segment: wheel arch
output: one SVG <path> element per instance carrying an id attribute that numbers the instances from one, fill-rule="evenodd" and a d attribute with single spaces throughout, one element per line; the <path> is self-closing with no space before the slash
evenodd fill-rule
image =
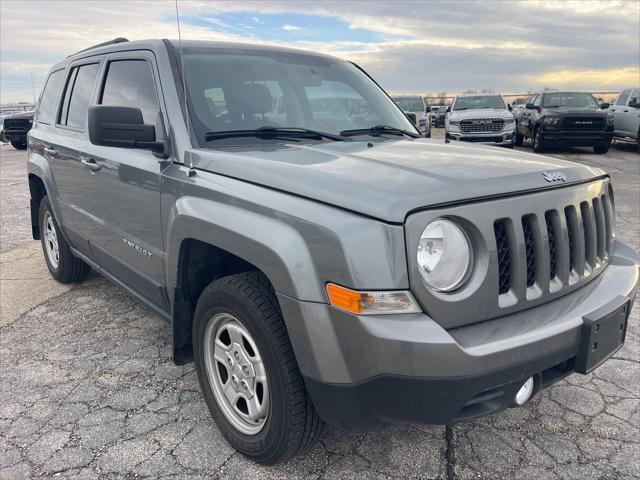
<path id="1" fill-rule="evenodd" d="M 32 238 L 35 240 L 39 240 L 41 236 L 39 225 L 39 210 L 41 201 L 47 194 L 47 190 L 44 181 L 37 175 L 29 172 L 28 179 L 30 194 L 30 212 L 31 220 Z"/>
<path id="2" fill-rule="evenodd" d="M 303 238 L 294 228 L 278 219 L 209 200 L 188 197 L 179 199 L 174 206 L 170 215 L 170 226 L 167 232 L 167 243 L 166 278 L 172 305 L 173 354 L 174 362 L 178 364 L 189 363 L 192 358 L 191 336 L 195 306 L 203 289 L 213 281 L 222 277 L 246 271 L 259 271 L 268 279 L 275 291 L 294 298 L 326 301 L 323 287 L 318 278 L 311 255 Z M 295 338 L 290 339 L 295 349 Z M 285 325 L 292 319 L 285 319 Z"/>

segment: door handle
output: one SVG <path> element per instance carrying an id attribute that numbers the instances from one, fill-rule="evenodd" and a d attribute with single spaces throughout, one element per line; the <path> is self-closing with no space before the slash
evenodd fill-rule
<path id="1" fill-rule="evenodd" d="M 625 110 L 622 112 L 626 112 L 625 113 L 629 111 L 630 110 Z"/>
<path id="2" fill-rule="evenodd" d="M 81 163 L 91 171 L 93 172 L 97 172 L 101 167 L 93 158 L 90 158 L 86 159 L 81 159 Z"/>
<path id="3" fill-rule="evenodd" d="M 47 147 L 45 147 L 44 150 L 45 153 L 51 156 L 56 156 L 58 153 L 59 152 L 55 149 Z"/>

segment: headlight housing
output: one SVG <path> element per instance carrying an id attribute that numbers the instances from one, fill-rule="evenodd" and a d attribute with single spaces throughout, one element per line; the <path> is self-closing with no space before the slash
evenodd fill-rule
<path id="1" fill-rule="evenodd" d="M 607 126 L 613 126 L 614 124 L 614 117 L 610 115 L 609 114 L 606 118 L 606 122 Z"/>
<path id="2" fill-rule="evenodd" d="M 458 125 L 460 124 L 460 120 L 458 119 L 449 119 L 448 122 L 451 125 Z"/>
<path id="3" fill-rule="evenodd" d="M 512 117 L 504 119 L 504 123 L 507 124 L 511 124 L 515 123 L 515 119 Z"/>
<path id="4" fill-rule="evenodd" d="M 473 266 L 473 250 L 468 236 L 462 228 L 450 220 L 439 218 L 430 223 L 423 232 L 420 239 L 416 256 L 420 274 L 430 288 L 440 292 L 450 292 L 459 288 L 467 281 L 471 274 Z"/>
<path id="5" fill-rule="evenodd" d="M 560 119 L 559 117 L 545 117 L 544 120 L 544 125 L 549 126 L 557 126 L 558 123 Z"/>

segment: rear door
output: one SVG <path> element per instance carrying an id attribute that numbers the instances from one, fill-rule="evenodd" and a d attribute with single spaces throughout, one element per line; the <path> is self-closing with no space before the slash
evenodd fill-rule
<path id="1" fill-rule="evenodd" d="M 88 144 L 84 152 L 84 160 L 89 169 L 85 174 L 91 192 L 86 203 L 86 208 L 94 222 L 90 245 L 93 257 L 109 272 L 147 299 L 164 309 L 169 306 L 164 288 L 163 257 L 163 241 L 160 213 L 160 174 L 167 161 L 162 161 L 149 150 L 111 147 Z M 161 124 L 159 79 L 153 54 L 148 51 L 132 51 L 106 55 L 95 100 L 96 104 L 139 108 L 142 112 L 145 123 L 156 125 L 156 139 L 161 141 L 165 126 Z"/>

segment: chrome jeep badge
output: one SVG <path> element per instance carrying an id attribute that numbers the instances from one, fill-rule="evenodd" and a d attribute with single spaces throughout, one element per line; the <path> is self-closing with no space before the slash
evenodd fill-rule
<path id="1" fill-rule="evenodd" d="M 543 177 L 544 177 L 547 182 L 565 182 L 567 181 L 567 177 L 564 173 L 557 171 L 553 172 L 542 172 Z"/>

